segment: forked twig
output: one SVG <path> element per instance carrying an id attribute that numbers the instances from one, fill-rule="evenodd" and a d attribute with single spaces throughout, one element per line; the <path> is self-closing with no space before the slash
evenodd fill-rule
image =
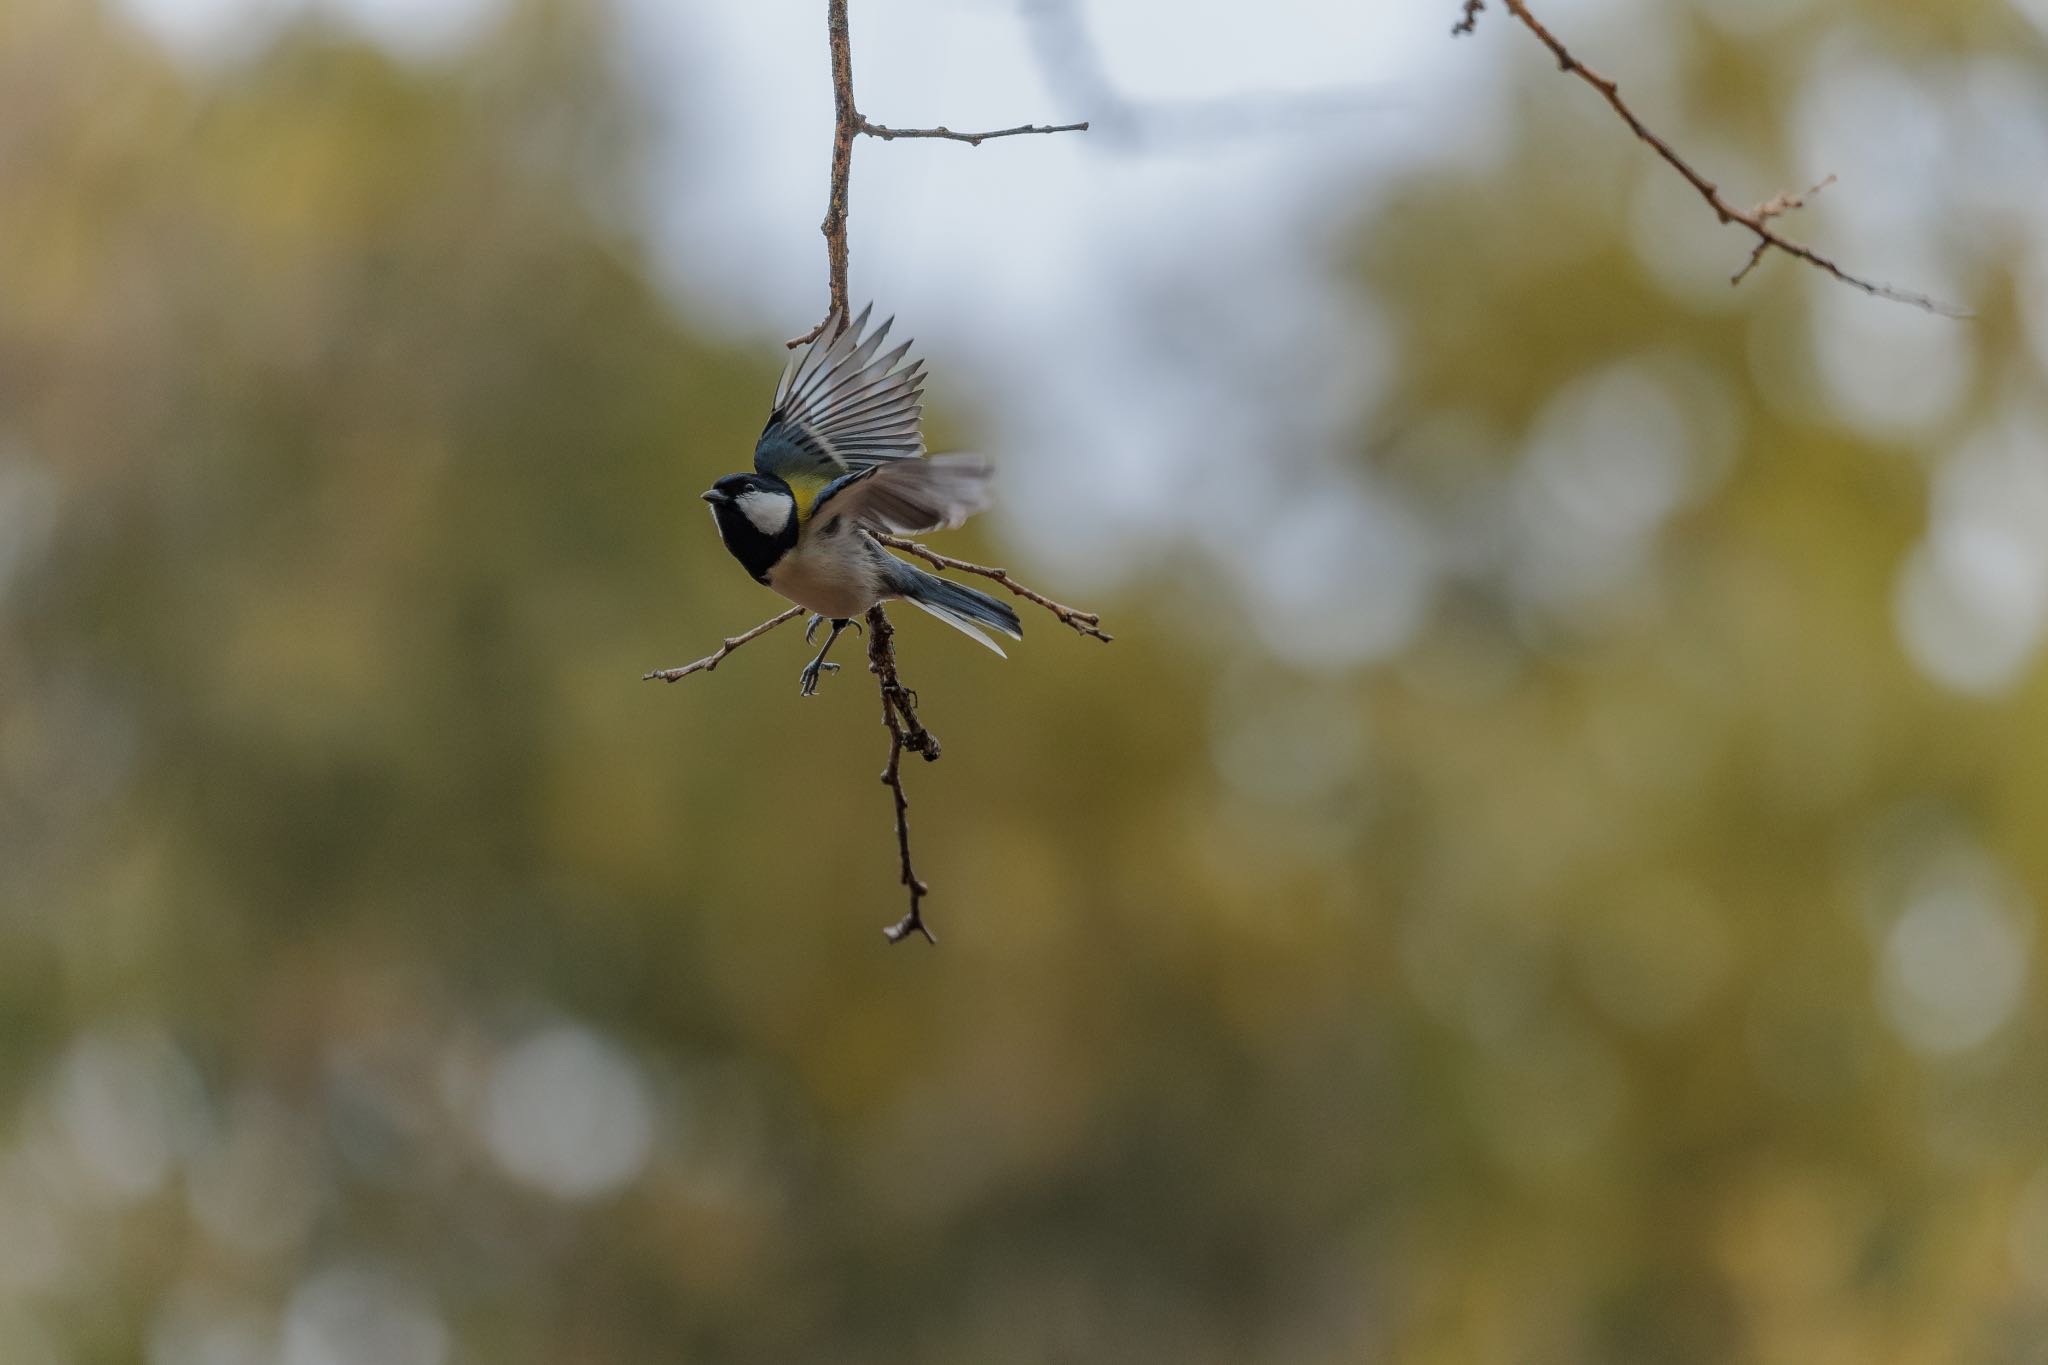
<path id="1" fill-rule="evenodd" d="M 987 139 L 1021 135 L 1087 131 L 1088 122 L 1060 125 L 1025 125 L 987 132 L 957 133 L 943 127 L 923 129 L 891 128 L 868 121 L 857 109 L 851 73 L 851 49 L 846 0 L 826 0 L 835 115 L 828 207 L 820 228 L 827 241 L 829 306 L 824 318 L 810 330 L 785 342 L 791 349 L 813 342 L 836 315 L 843 325 L 849 316 L 848 297 L 847 193 L 853 144 L 861 134 L 884 140 L 923 138 L 957 141 L 977 146 Z"/>
<path id="2" fill-rule="evenodd" d="M 1967 309 L 1849 272 L 1809 246 L 1781 234 L 1770 226 L 1771 220 L 1804 203 L 1805 196 L 1781 195 L 1745 212 L 1723 197 L 1719 186 L 1694 168 L 1664 138 L 1650 130 L 1620 94 L 1618 84 L 1584 64 L 1530 10 L 1525 0 L 1501 0 L 1502 6 L 1549 50 L 1564 73 L 1579 77 L 1598 92 L 1635 135 L 1684 178 L 1707 203 L 1722 224 L 1737 224 L 1755 235 L 1756 242 L 1746 265 L 1730 281 L 1739 284 L 1769 250 L 1775 249 L 1807 263 L 1847 285 L 1872 296 L 1904 304 L 1942 316 L 1960 319 L 1972 316 Z M 1454 36 L 1472 33 L 1486 0 L 1461 0 L 1461 17 L 1452 29 Z"/>
<path id="3" fill-rule="evenodd" d="M 1836 182 L 1837 176 L 1830 174 L 1803 193 L 1783 192 L 1757 206 L 1756 215 L 1761 222 L 1804 208 L 1811 199 Z M 1760 237 L 1744 265 L 1730 277 L 1730 285 L 1739 285 L 1756 267 L 1770 247 L 1770 241 Z"/>

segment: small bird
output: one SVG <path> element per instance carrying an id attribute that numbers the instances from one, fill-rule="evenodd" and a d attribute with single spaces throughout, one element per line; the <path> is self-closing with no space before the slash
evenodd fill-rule
<path id="1" fill-rule="evenodd" d="M 989 505 L 990 466 L 981 456 L 956 454 L 924 458 L 920 431 L 923 361 L 902 365 L 911 342 L 879 355 L 894 318 L 864 337 L 872 304 L 845 328 L 836 312 L 809 347 L 790 363 L 776 391 L 773 409 L 754 451 L 754 472 L 728 474 L 703 493 L 724 545 L 754 579 L 813 613 L 805 630 L 807 644 L 821 622 L 830 621 L 830 635 L 800 675 L 801 696 L 814 696 L 821 672 L 838 670 L 826 657 L 840 633 L 879 601 L 907 600 L 1003 655 L 982 626 L 1021 640 L 1020 618 L 1011 607 L 985 594 L 929 573 L 891 555 L 872 537 L 876 534 L 914 535 L 957 527 Z"/>

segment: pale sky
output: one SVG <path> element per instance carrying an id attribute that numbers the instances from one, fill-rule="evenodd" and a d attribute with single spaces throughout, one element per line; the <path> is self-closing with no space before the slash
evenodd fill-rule
<path id="1" fill-rule="evenodd" d="M 1231 470 L 1308 462 L 1354 426 L 1369 399 L 1379 332 L 1370 310 L 1327 289 L 1328 229 L 1359 200 L 1372 170 L 1483 138 L 1494 46 L 1450 42 L 1447 21 L 1426 4 L 1200 0 L 1174 6 L 1105 0 L 1084 9 L 1103 65 L 1124 99 L 1147 104 L 1334 92 L 1352 100 L 1350 109 L 1233 138 L 1206 137 L 1133 152 L 1110 132 L 1010 139 L 981 146 L 864 140 L 856 149 L 851 205 L 853 293 L 899 315 L 949 364 L 932 381 L 939 402 L 970 400 L 997 443 L 1011 505 L 1005 532 L 1102 572 L 1142 561 L 1191 522 L 1236 526 L 1243 509 Z M 668 273 L 681 293 L 770 338 L 803 330 L 819 311 L 824 269 L 819 235 L 832 121 L 820 4 L 681 5 L 631 0 L 626 12 L 673 121 L 667 146 L 678 167 L 657 210 Z M 885 124 L 988 128 L 1102 117 L 1052 89 L 1016 0 L 899 0 L 854 5 L 855 82 L 865 113 Z M 1269 363 L 1245 372 L 1246 338 L 1191 326 L 1164 355 L 1158 333 L 1176 322 L 1145 306 L 1147 296 L 1170 298 L 1182 318 L 1249 319 L 1285 330 L 1253 340 Z M 1306 385 L 1317 399 L 1275 430 L 1269 401 L 1238 401 L 1240 389 L 1270 395 L 1277 386 Z M 1353 375 L 1333 393 L 1317 370 Z"/>

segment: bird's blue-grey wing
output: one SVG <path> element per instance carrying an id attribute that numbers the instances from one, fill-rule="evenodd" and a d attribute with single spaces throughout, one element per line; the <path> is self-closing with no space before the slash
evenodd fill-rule
<path id="1" fill-rule="evenodd" d="M 814 515 L 848 515 L 868 529 L 897 535 L 912 535 L 955 528 L 990 504 L 992 471 L 988 461 L 977 454 L 953 454 L 923 459 L 879 462 L 841 476 L 825 486 L 816 499 Z"/>
<path id="2" fill-rule="evenodd" d="M 835 478 L 889 461 L 914 460 L 924 449 L 920 432 L 923 361 L 903 364 L 911 343 L 881 351 L 894 319 L 885 321 L 870 335 L 865 334 L 872 305 L 835 337 L 837 316 L 829 320 L 817 339 L 790 363 L 777 390 L 774 408 L 756 447 L 756 470 L 783 480 L 797 491 L 800 508 L 807 516 L 819 493 Z"/>

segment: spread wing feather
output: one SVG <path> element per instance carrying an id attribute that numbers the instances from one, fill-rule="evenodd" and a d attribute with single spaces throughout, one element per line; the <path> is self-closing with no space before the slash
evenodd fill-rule
<path id="1" fill-rule="evenodd" d="M 775 406 L 755 449 L 756 470 L 783 480 L 799 493 L 800 510 L 808 514 L 813 503 L 804 493 L 825 488 L 831 481 L 888 462 L 914 460 L 924 450 L 920 432 L 923 362 L 903 363 L 911 345 L 907 341 L 885 353 L 880 350 L 894 320 L 886 320 L 870 335 L 864 335 L 872 304 L 841 332 L 836 315 L 805 351 L 791 361 L 776 392 Z"/>
<path id="2" fill-rule="evenodd" d="M 982 456 L 959 453 L 922 459 L 875 463 L 836 479 L 817 496 L 813 515 L 826 512 L 850 516 L 868 529 L 896 535 L 913 535 L 954 528 L 989 505 L 992 469 Z"/>

